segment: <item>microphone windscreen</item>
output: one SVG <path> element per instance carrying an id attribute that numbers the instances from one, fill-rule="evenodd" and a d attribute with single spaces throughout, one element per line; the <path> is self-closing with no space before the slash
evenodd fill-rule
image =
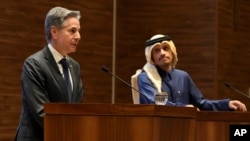
<path id="1" fill-rule="evenodd" d="M 109 72 L 109 70 L 106 66 L 102 66 L 102 70 L 106 72 Z"/>
<path id="2" fill-rule="evenodd" d="M 224 81 L 225 86 L 229 87 L 230 89 L 231 85 L 229 83 L 225 82 Z"/>

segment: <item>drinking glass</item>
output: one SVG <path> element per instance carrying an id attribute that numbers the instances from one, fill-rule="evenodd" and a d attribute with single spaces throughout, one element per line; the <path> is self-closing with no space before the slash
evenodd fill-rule
<path id="1" fill-rule="evenodd" d="M 166 105 L 166 104 L 168 100 L 168 93 L 166 92 L 162 92 L 160 93 L 156 93 L 154 96 L 155 104 L 158 105 Z"/>

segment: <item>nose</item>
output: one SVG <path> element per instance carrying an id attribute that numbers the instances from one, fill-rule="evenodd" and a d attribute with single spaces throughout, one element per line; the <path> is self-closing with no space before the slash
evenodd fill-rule
<path id="1" fill-rule="evenodd" d="M 82 39 L 81 38 L 81 37 L 79 30 L 76 34 L 75 38 L 78 40 Z"/>
<path id="2" fill-rule="evenodd" d="M 164 48 L 163 50 L 162 48 L 160 51 L 161 54 L 164 54 L 165 52 Z"/>

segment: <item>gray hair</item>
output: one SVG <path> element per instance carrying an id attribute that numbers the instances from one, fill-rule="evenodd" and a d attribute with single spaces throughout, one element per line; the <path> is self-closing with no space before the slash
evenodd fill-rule
<path id="1" fill-rule="evenodd" d="M 80 12 L 81 11 L 74 11 L 61 7 L 55 7 L 51 9 L 47 14 L 45 21 L 45 33 L 46 39 L 48 43 L 51 41 L 51 31 L 50 33 L 51 26 L 54 26 L 58 28 L 59 29 L 61 29 L 63 26 L 65 19 L 67 19 L 69 17 L 74 17 L 78 19 L 79 21 L 81 17 Z"/>

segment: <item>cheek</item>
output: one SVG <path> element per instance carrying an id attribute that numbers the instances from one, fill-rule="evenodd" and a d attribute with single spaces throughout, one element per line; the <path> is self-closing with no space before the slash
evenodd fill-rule
<path id="1" fill-rule="evenodd" d="M 169 55 L 172 59 L 174 57 L 172 53 L 170 52 L 169 51 Z"/>
<path id="2" fill-rule="evenodd" d="M 154 53 L 151 58 L 152 58 L 152 59 L 154 62 L 158 60 L 158 54 L 156 53 Z"/>

